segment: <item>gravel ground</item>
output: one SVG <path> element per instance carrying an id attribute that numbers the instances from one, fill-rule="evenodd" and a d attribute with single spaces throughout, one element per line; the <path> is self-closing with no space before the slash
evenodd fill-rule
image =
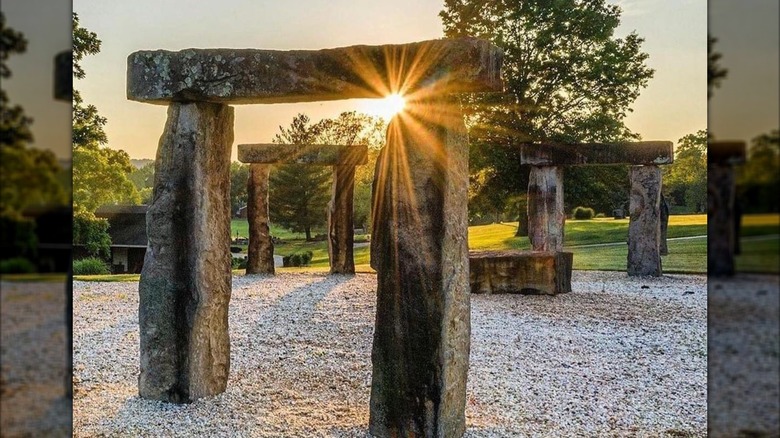
<path id="1" fill-rule="evenodd" d="M 65 321 L 65 283 L 15 283 L 2 281 L 0 285 L 0 426 L 2 437 L 63 437 L 71 435 L 71 416 L 70 401 L 65 398 L 65 371 L 67 364 Z"/>
<path id="2" fill-rule="evenodd" d="M 723 280 L 711 280 L 709 298 L 709 424 L 711 437 L 780 437 L 780 276 L 739 275 L 735 278 Z"/>
<path id="3" fill-rule="evenodd" d="M 670 275 L 659 278 L 628 278 L 624 273 L 574 272 L 572 293 L 558 296 L 472 295 L 472 342 L 466 413 L 469 437 L 560 436 L 705 436 L 707 432 L 707 302 L 706 277 Z M 231 372 L 226 393 L 182 406 L 143 400 L 137 396 L 138 355 L 137 283 L 74 283 L 74 436 L 239 436 L 254 437 L 303 436 L 366 437 L 371 369 L 370 354 L 375 306 L 376 277 L 367 273 L 349 277 L 286 273 L 272 277 L 234 277 L 230 313 L 231 333 Z"/>

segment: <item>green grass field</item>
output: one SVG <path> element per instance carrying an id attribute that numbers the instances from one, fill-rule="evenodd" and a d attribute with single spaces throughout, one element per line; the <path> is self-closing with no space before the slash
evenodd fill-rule
<path id="1" fill-rule="evenodd" d="M 589 220 L 567 220 L 564 230 L 565 238 L 564 248 L 574 253 L 574 270 L 602 270 L 625 271 L 627 256 L 628 219 L 618 220 L 607 218 Z M 749 238 L 742 245 L 742 253 L 736 260 L 738 272 L 778 273 L 780 242 L 775 236 L 780 232 L 780 215 L 776 214 L 744 215 L 740 236 Z M 707 267 L 707 249 L 706 237 L 668 241 L 669 255 L 662 257 L 663 271 L 667 273 L 686 273 L 705 274 Z M 530 244 L 527 237 L 514 237 L 517 224 L 513 222 L 469 227 L 469 248 L 473 250 L 498 249 L 530 249 Z M 281 238 L 284 242 L 275 246 L 275 254 L 285 256 L 300 251 L 313 251 L 312 266 L 304 268 L 278 268 L 279 272 L 326 272 L 328 268 L 327 242 L 304 242 L 302 233 L 293 233 L 287 230 L 272 227 L 272 235 Z M 670 216 L 668 238 L 705 236 L 707 231 L 707 216 L 703 214 Z M 355 248 L 354 255 L 357 272 L 373 272 L 369 266 L 370 248 L 366 245 Z M 112 281 L 137 281 L 138 275 L 112 275 L 108 276 L 76 276 L 79 280 Z M 232 237 L 238 235 L 244 237 L 249 233 L 246 219 L 233 219 L 232 224 Z M 755 241 L 753 236 L 767 236 Z M 584 246 L 584 245 L 613 244 L 602 246 Z M 315 234 L 325 232 L 318 229 Z M 243 273 L 241 269 L 234 273 Z"/>

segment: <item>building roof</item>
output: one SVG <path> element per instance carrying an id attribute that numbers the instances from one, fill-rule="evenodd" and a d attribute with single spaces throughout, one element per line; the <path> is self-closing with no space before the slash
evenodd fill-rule
<path id="1" fill-rule="evenodd" d="M 146 228 L 146 217 L 147 205 L 106 205 L 96 209 L 95 216 L 108 219 L 109 225 L 108 232 L 112 241 L 112 246 L 129 246 L 146 247 L 148 243 Z"/>

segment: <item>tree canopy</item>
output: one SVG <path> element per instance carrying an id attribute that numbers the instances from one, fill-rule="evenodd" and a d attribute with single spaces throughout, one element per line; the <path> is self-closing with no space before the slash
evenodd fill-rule
<path id="1" fill-rule="evenodd" d="M 708 134 L 707 130 L 700 130 L 695 133 L 689 134 L 679 139 L 675 151 L 675 158 L 673 164 L 662 167 L 663 177 L 663 184 L 662 188 L 664 195 L 673 205 L 686 206 L 695 212 L 702 212 L 706 208 L 707 184 L 707 154 Z"/>
<path id="2" fill-rule="evenodd" d="M 738 167 L 738 176 L 737 180 L 738 200 L 742 209 L 746 213 L 757 213 L 778 212 L 777 198 L 780 187 L 780 131 L 776 129 L 752 139 L 748 152 L 748 158 L 745 164 Z"/>
<path id="3" fill-rule="evenodd" d="M 103 128 L 107 122 L 106 118 L 100 116 L 96 107 L 90 104 L 86 104 L 78 91 L 73 89 L 73 127 L 72 131 L 73 153 L 73 206 L 81 207 L 93 213 L 102 204 L 139 203 L 141 199 L 137 189 L 129 177 L 135 169 L 130 162 L 129 154 L 120 149 L 116 150 L 105 146 L 109 141 Z M 80 26 L 77 13 L 73 13 L 73 71 L 74 79 L 84 79 L 86 74 L 79 62 L 86 56 L 99 53 L 101 43 L 96 34 Z"/>
<path id="4" fill-rule="evenodd" d="M 620 22 L 620 8 L 600 0 L 517 1 L 513 0 L 445 0 L 444 10 L 440 12 L 446 37 L 473 36 L 491 41 L 504 51 L 503 76 L 506 92 L 470 96 L 463 100 L 470 140 L 470 210 L 479 209 L 505 210 L 507 199 L 526 191 L 528 170 L 520 167 L 519 145 L 524 142 L 607 142 L 633 140 L 640 138 L 625 126 L 624 119 L 631 110 L 630 106 L 654 74 L 646 64 L 648 55 L 641 50 L 643 39 L 633 32 L 622 38 L 615 37 L 615 30 Z M 614 202 L 609 194 L 622 191 L 603 187 L 606 182 L 627 180 L 625 168 L 579 168 L 566 174 L 567 187 L 581 189 L 567 194 L 566 203 L 583 204 L 577 197 L 583 192 L 603 198 L 592 202 L 607 204 Z"/>
<path id="5" fill-rule="evenodd" d="M 34 139 L 30 127 L 33 121 L 24 111 L 20 105 L 12 105 L 5 90 L 0 88 L 0 209 L 5 212 L 21 212 L 25 207 L 36 204 L 59 205 L 67 203 L 67 195 L 58 176 L 63 170 L 52 151 L 28 147 L 28 143 Z M 7 26 L 5 15 L 0 11 L 0 79 L 7 80 L 13 75 L 6 62 L 12 54 L 22 54 L 26 51 L 27 41 L 23 34 Z"/>

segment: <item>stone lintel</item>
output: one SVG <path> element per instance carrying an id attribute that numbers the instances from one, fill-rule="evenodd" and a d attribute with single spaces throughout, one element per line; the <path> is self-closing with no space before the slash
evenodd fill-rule
<path id="1" fill-rule="evenodd" d="M 708 148 L 707 156 L 709 165 L 713 164 L 726 165 L 740 164 L 745 162 L 746 156 L 746 144 L 742 141 L 715 141 L 708 143 Z"/>
<path id="2" fill-rule="evenodd" d="M 231 104 L 288 103 L 358 98 L 379 98 L 394 92 L 411 93 L 422 90 L 442 94 L 503 91 L 500 73 L 502 50 L 486 41 L 472 38 L 431 40 L 406 44 L 371 46 L 362 45 L 330 49 L 281 51 L 277 50 L 220 48 L 214 49 L 188 49 L 179 51 L 151 50 L 133 52 L 127 59 L 127 99 L 164 105 L 174 101 L 204 101 Z"/>
<path id="3" fill-rule="evenodd" d="M 522 145 L 521 154 L 521 164 L 536 166 L 568 166 L 591 165 L 653 165 L 672 164 L 674 155 L 672 142 L 666 141 L 644 141 L 642 142 L 601 143 L 558 144 L 528 143 Z"/>
<path id="4" fill-rule="evenodd" d="M 243 163 L 286 164 L 333 165 L 363 165 L 367 163 L 367 145 L 325 145 L 319 144 L 315 145 L 309 144 L 240 144 L 238 148 L 238 160 Z"/>

